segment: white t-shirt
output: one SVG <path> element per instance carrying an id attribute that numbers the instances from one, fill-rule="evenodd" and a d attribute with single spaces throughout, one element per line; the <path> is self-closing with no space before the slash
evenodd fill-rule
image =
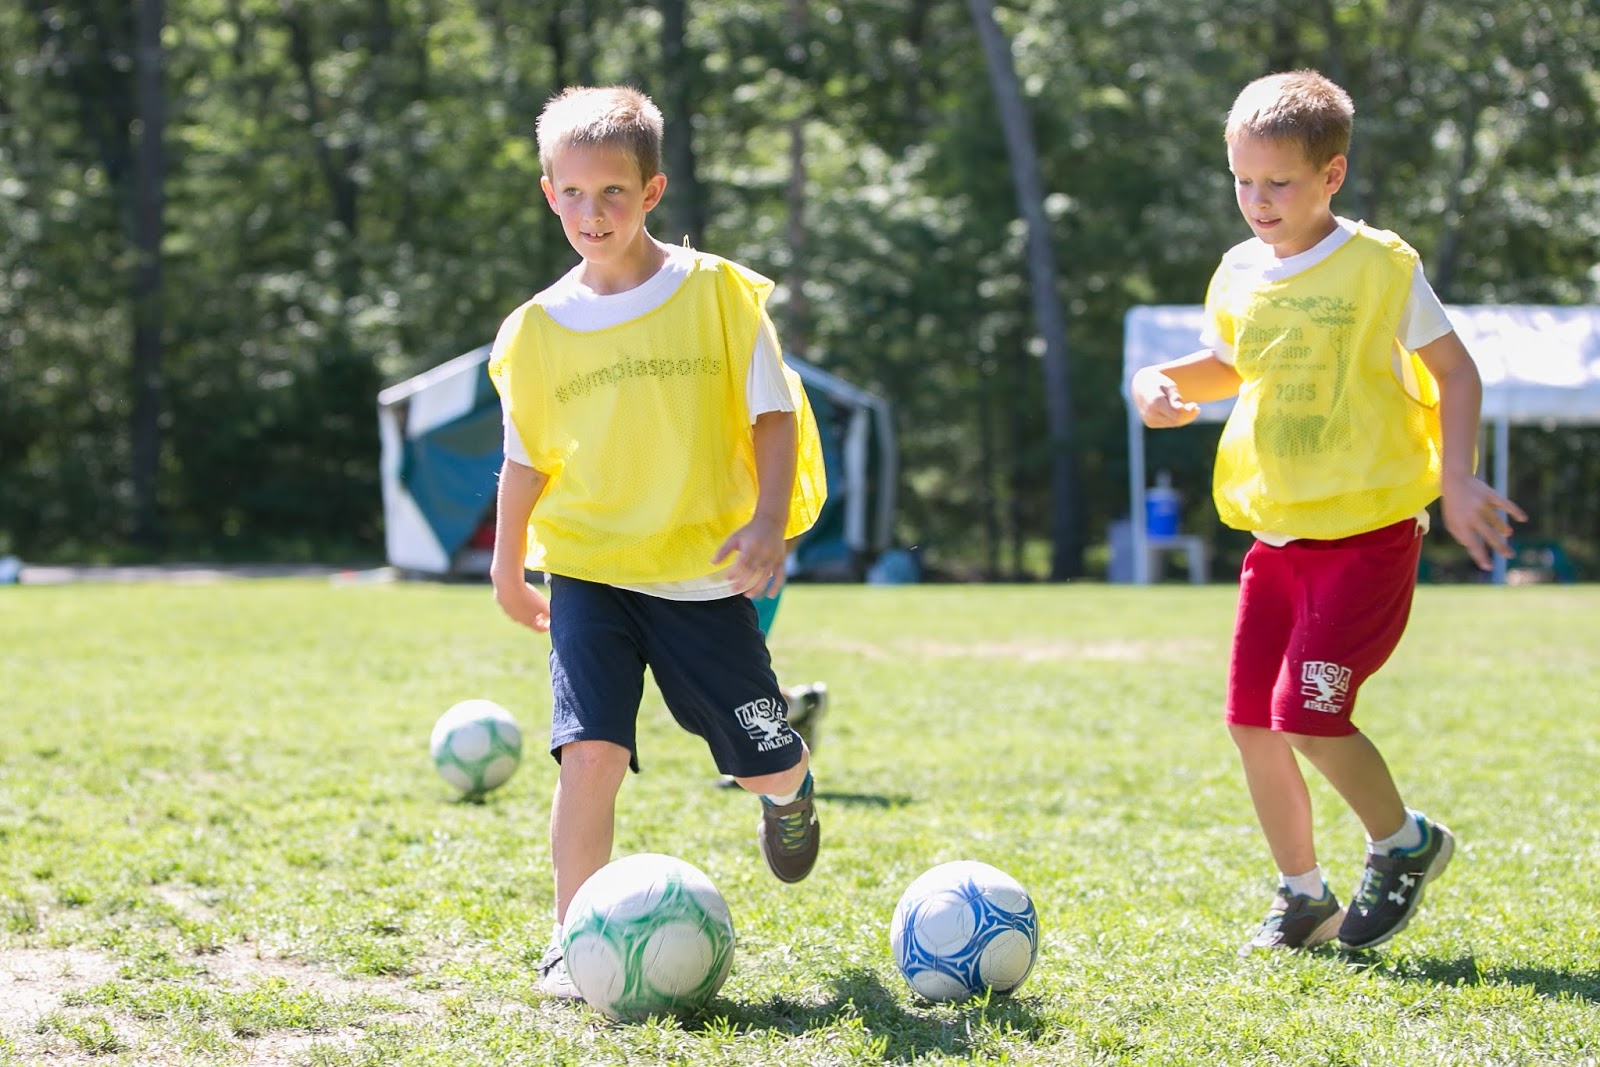
<path id="1" fill-rule="evenodd" d="M 695 250 L 680 246 L 667 246 L 668 254 L 665 263 L 655 274 L 637 287 L 617 294 L 596 294 L 580 282 L 581 263 L 538 295 L 536 299 L 542 309 L 562 328 L 582 332 L 606 329 L 648 314 L 666 302 L 687 278 L 695 262 Z M 754 347 L 747 382 L 747 399 L 752 425 L 758 416 L 769 411 L 792 411 L 796 409 L 784 376 L 779 342 L 771 319 L 763 312 Z M 734 588 L 727 575 L 731 565 L 701 578 L 618 587 L 675 600 L 711 600 L 733 595 Z M 530 455 L 510 419 L 509 408 L 502 399 L 503 445 L 505 458 L 531 467 Z M 491 360 L 499 353 L 500 340 L 497 336 Z"/>
<path id="2" fill-rule="evenodd" d="M 1278 258 L 1267 244 L 1254 237 L 1230 249 L 1224 256 L 1219 269 L 1232 272 L 1234 281 L 1246 286 L 1283 280 L 1321 263 L 1356 233 L 1358 224 L 1342 217 L 1336 217 L 1336 229 L 1311 249 L 1293 256 Z M 1414 269 L 1411 287 L 1396 330 L 1396 341 L 1412 352 L 1451 332 L 1453 328 L 1441 302 L 1427 280 L 1420 259 Z M 1234 349 L 1222 340 L 1208 315 L 1200 337 L 1202 345 L 1214 352 L 1221 362 L 1233 366 Z M 1254 530 L 1255 538 L 1280 547 L 1296 538 Z M 1431 524 L 1425 508 L 1417 517 L 1421 532 L 1426 533 Z M 1400 353 L 1397 347 L 1392 353 L 1398 379 Z"/>

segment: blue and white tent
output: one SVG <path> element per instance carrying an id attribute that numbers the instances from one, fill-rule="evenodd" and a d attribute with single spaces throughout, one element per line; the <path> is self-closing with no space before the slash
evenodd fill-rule
<path id="1" fill-rule="evenodd" d="M 377 397 L 381 452 L 380 462 L 388 562 L 403 572 L 422 576 L 477 577 L 487 573 L 492 540 L 496 478 L 503 459 L 500 402 L 486 371 L 491 346 L 484 345 L 380 392 Z M 834 580 L 858 580 L 877 556 L 892 544 L 892 528 L 898 472 L 891 412 L 888 402 L 802 360 L 785 356 L 805 384 L 823 440 L 830 496 L 821 516 L 791 557 L 791 575 Z"/>

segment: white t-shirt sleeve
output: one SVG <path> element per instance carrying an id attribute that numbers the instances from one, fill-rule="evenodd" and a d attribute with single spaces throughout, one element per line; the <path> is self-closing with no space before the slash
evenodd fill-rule
<path id="1" fill-rule="evenodd" d="M 1234 352 L 1232 346 L 1226 344 L 1216 330 L 1212 320 L 1207 316 L 1206 324 L 1199 337 L 1200 346 L 1213 352 L 1219 361 L 1228 366 L 1232 366 L 1234 361 Z"/>
<path id="2" fill-rule="evenodd" d="M 794 411 L 795 405 L 783 372 L 781 350 L 775 328 L 767 314 L 763 311 L 754 346 L 747 382 L 747 402 L 752 424 L 761 414 L 772 411 Z"/>
<path id="3" fill-rule="evenodd" d="M 502 396 L 503 452 L 505 458 L 525 466 L 532 466 L 526 447 L 511 420 L 509 402 Z M 497 335 L 490 356 L 491 364 L 497 359 L 501 351 L 502 337 Z"/>
<path id="4" fill-rule="evenodd" d="M 1428 281 L 1419 259 L 1414 269 L 1410 293 L 1401 314 L 1396 333 L 1397 338 L 1406 349 L 1413 351 L 1451 332 L 1453 328 L 1442 303 Z"/>

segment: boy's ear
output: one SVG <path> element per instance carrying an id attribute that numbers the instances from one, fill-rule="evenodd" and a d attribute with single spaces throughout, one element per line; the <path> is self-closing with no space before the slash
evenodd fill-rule
<path id="1" fill-rule="evenodd" d="M 1348 161 L 1346 156 L 1342 154 L 1336 154 L 1329 162 L 1324 169 L 1325 190 L 1330 197 L 1341 188 L 1348 171 Z"/>
<path id="2" fill-rule="evenodd" d="M 542 175 L 540 179 L 540 186 L 546 200 L 552 211 L 559 213 L 556 201 L 555 189 L 550 179 L 547 175 Z"/>
<path id="3" fill-rule="evenodd" d="M 647 212 L 653 209 L 660 201 L 664 193 L 667 183 L 666 174 L 658 172 L 645 183 L 643 209 Z"/>

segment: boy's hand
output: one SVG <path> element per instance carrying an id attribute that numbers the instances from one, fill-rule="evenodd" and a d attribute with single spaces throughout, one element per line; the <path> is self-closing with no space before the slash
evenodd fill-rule
<path id="1" fill-rule="evenodd" d="M 730 577 L 737 591 L 752 599 L 775 595 L 782 588 L 785 578 L 786 547 L 783 536 L 785 523 L 758 513 L 744 526 L 734 532 L 723 544 L 713 558 L 713 564 L 719 564 L 733 554 L 737 554 L 730 571 Z"/>
<path id="2" fill-rule="evenodd" d="M 1506 515 L 1524 522 L 1528 518 L 1521 508 L 1473 475 L 1457 475 L 1445 477 L 1442 487 L 1441 510 L 1446 529 L 1467 551 L 1477 566 L 1484 571 L 1491 568 L 1491 551 L 1507 558 L 1513 554 L 1508 541 L 1512 531 Z"/>
<path id="3" fill-rule="evenodd" d="M 493 575 L 493 586 L 495 600 L 504 613 L 514 621 L 540 633 L 547 633 L 550 628 L 550 605 L 547 597 L 531 584 L 519 573 L 514 577 Z"/>
<path id="4" fill-rule="evenodd" d="M 1199 404 L 1184 401 L 1175 382 L 1168 376 L 1152 369 L 1146 368 L 1135 374 L 1130 384 L 1130 395 L 1144 424 L 1151 428 L 1168 428 L 1182 426 L 1194 421 L 1200 413 Z"/>

